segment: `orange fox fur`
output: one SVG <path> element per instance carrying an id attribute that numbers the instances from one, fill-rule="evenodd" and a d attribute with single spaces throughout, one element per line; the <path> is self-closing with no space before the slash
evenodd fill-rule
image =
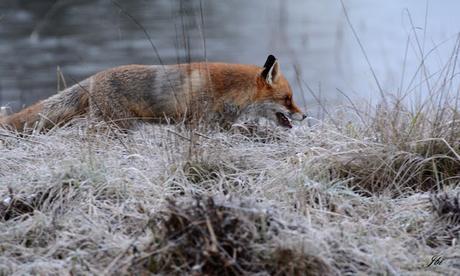
<path id="1" fill-rule="evenodd" d="M 278 105 L 287 112 L 283 115 L 296 120 L 303 120 L 305 116 L 292 99 L 292 91 L 286 78 L 281 74 L 277 60 L 270 54 L 263 68 L 252 65 L 217 63 L 198 63 L 171 65 L 129 65 L 112 68 L 98 73 L 64 90 L 17 113 L 0 118 L 0 125 L 8 127 L 21 131 L 31 127 L 41 130 L 46 130 L 56 125 L 60 125 L 76 117 L 86 115 L 90 117 L 114 123 L 123 128 L 129 128 L 133 119 L 150 120 L 160 120 L 166 118 L 177 120 L 196 118 L 213 114 L 224 114 L 224 105 L 230 104 L 240 109 L 246 108 L 252 104 L 263 103 L 273 103 Z"/>

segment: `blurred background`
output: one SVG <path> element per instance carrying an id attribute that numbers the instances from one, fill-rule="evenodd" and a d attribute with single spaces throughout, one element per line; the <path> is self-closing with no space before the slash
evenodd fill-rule
<path id="1" fill-rule="evenodd" d="M 314 114 L 320 104 L 331 106 L 346 104 L 349 99 L 378 102 L 381 88 L 387 92 L 397 94 L 407 93 L 416 97 L 425 93 L 424 78 L 437 79 L 445 66 L 454 60 L 460 24 L 460 0 L 431 1 L 411 0 L 344 0 L 349 24 L 340 0 L 231 0 L 227 1 L 199 0 L 194 1 L 176 0 L 137 0 L 116 2 L 108 0 L 1 0 L 0 8 L 0 105 L 10 107 L 15 110 L 56 93 L 58 88 L 58 72 L 62 73 L 68 86 L 106 68 L 124 64 L 158 64 L 208 60 L 262 65 L 269 53 L 278 57 L 283 71 L 292 84 L 297 102 Z M 352 26 L 359 39 L 353 34 Z"/>

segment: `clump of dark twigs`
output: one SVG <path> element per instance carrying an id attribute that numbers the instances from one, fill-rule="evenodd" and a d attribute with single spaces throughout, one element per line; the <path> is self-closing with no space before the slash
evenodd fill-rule
<path id="1" fill-rule="evenodd" d="M 460 194 L 453 195 L 446 193 L 442 193 L 440 194 L 432 195 L 430 199 L 434 215 L 432 226 L 426 233 L 426 241 L 429 246 L 436 247 L 444 244 L 449 245 L 454 245 L 460 237 Z"/>
<path id="2" fill-rule="evenodd" d="M 155 239 L 152 251 L 148 258 L 143 258 L 135 269 L 147 269 L 152 273 L 211 275 L 245 275 L 249 274 L 276 275 L 332 275 L 333 271 L 327 262 L 315 255 L 306 253 L 302 248 L 294 248 L 275 246 L 268 246 L 284 227 L 266 212 L 255 210 L 243 204 L 233 205 L 218 204 L 213 198 L 198 198 L 193 201 L 179 204 L 176 200 L 169 200 L 165 210 L 152 227 Z"/>

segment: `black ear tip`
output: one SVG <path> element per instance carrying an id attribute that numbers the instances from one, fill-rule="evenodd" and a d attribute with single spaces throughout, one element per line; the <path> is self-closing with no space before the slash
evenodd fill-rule
<path id="1" fill-rule="evenodd" d="M 267 59 L 264 65 L 264 68 L 268 68 L 272 66 L 274 64 L 276 60 L 275 56 L 270 54 L 267 58 Z"/>

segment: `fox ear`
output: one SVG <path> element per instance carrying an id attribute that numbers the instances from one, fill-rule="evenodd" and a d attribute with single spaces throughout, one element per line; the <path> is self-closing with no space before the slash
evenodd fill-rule
<path id="1" fill-rule="evenodd" d="M 271 85 L 276 82 L 279 76 L 280 72 L 279 65 L 276 58 L 272 55 L 269 55 L 263 67 L 264 67 L 263 72 L 262 70 L 261 76 L 267 83 L 267 84 Z"/>

